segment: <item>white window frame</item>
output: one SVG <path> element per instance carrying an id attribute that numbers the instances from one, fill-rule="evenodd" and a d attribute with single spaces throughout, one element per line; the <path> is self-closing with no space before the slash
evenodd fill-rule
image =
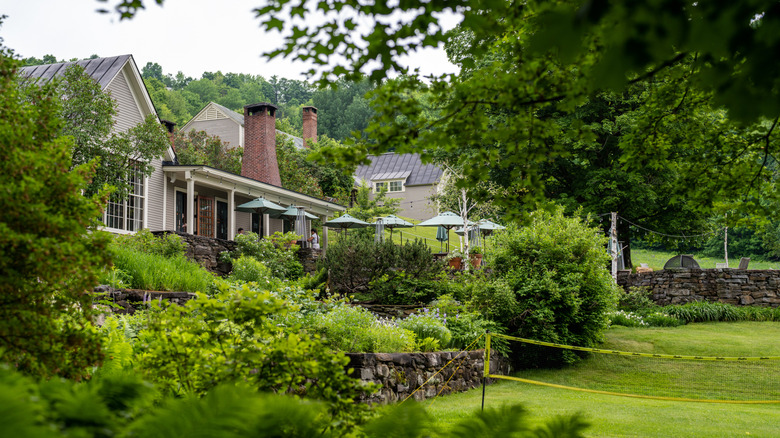
<path id="1" fill-rule="evenodd" d="M 104 230 L 118 234 L 132 234 L 146 227 L 146 221 L 148 205 L 148 179 L 138 167 L 134 168 L 136 176 L 140 176 L 140 184 L 135 184 L 126 198 L 119 202 L 115 202 L 109 199 L 103 214 L 103 218 Z M 109 223 L 109 212 L 113 212 L 114 208 L 121 208 L 121 214 L 111 216 L 117 220 L 122 222 L 121 224 Z M 135 219 L 130 219 L 127 213 L 132 207 Z M 129 225 L 133 222 L 134 226 Z M 136 205 L 131 207 L 132 203 Z M 110 225 L 119 225 L 118 227 Z"/>
<path id="2" fill-rule="evenodd" d="M 403 179 L 398 179 L 394 180 L 374 181 L 374 193 L 379 193 L 382 187 L 387 187 L 387 193 L 399 193 L 405 191 L 405 185 Z M 400 190 L 393 190 L 394 183 L 400 184 Z"/>

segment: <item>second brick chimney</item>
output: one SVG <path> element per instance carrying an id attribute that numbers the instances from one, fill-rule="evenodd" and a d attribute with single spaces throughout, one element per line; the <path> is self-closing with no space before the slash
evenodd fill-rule
<path id="1" fill-rule="evenodd" d="M 317 108 L 311 106 L 307 106 L 302 109 L 303 138 L 304 146 L 309 147 L 307 139 L 311 139 L 312 143 L 317 143 Z"/>
<path id="2" fill-rule="evenodd" d="M 270 103 L 259 103 L 244 106 L 244 153 L 242 163 L 241 175 L 247 177 L 281 187 L 281 182 L 276 152 L 276 138 L 275 115 L 277 107 Z"/>

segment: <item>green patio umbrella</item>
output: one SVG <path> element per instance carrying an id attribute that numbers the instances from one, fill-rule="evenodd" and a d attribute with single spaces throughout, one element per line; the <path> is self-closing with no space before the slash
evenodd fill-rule
<path id="1" fill-rule="evenodd" d="M 444 227 L 440 225 L 437 229 L 436 239 L 440 241 L 441 243 L 440 247 L 440 251 L 444 250 L 443 249 L 441 245 L 443 245 L 443 242 L 448 240 L 448 230 Z"/>
<path id="2" fill-rule="evenodd" d="M 421 226 L 440 226 L 444 227 L 447 231 L 447 235 L 448 253 L 449 251 L 449 235 L 448 231 L 453 228 L 459 226 L 463 226 L 464 222 L 462 218 L 458 215 L 452 212 L 446 212 L 427 220 L 416 225 Z"/>
<path id="3" fill-rule="evenodd" d="M 298 212 L 299 208 L 295 206 L 290 206 L 283 211 L 272 216 L 276 218 L 290 219 L 294 219 L 298 217 Z M 314 215 L 304 211 L 304 216 L 309 219 L 318 219 L 318 217 Z"/>
<path id="4" fill-rule="evenodd" d="M 235 208 L 235 211 L 263 214 L 267 213 L 272 214 L 277 214 L 286 210 L 286 208 L 267 200 L 262 197 L 260 197 L 240 205 Z"/>
<path id="5" fill-rule="evenodd" d="M 377 218 L 377 221 L 372 225 L 376 225 L 381 218 L 383 228 L 389 228 L 391 232 L 391 240 L 394 228 L 411 228 L 415 225 L 394 215 L 389 215 Z M 402 234 L 401 239 L 402 241 Z"/>
<path id="6" fill-rule="evenodd" d="M 506 227 L 486 219 L 483 219 L 478 221 L 474 224 L 475 228 L 479 228 L 479 233 L 483 236 L 489 236 L 493 231 L 505 229 Z M 455 233 L 459 235 L 464 235 L 463 227 L 461 227 L 457 229 L 456 228 Z"/>
<path id="7" fill-rule="evenodd" d="M 353 217 L 347 213 L 343 215 L 326 222 L 322 225 L 332 228 L 336 228 L 345 230 L 349 229 L 360 228 L 364 228 L 370 226 L 371 224 Z"/>

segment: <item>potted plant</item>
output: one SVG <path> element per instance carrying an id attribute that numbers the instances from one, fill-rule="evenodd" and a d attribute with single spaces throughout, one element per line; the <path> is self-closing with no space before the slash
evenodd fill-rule
<path id="1" fill-rule="evenodd" d="M 463 257 L 463 253 L 458 250 L 452 250 L 447 257 L 447 261 L 449 266 L 455 270 L 459 270 L 463 269 L 462 263 Z"/>
<path id="2" fill-rule="evenodd" d="M 481 266 L 483 257 L 482 251 L 480 247 L 474 247 L 469 249 L 470 262 L 474 268 L 478 268 Z"/>

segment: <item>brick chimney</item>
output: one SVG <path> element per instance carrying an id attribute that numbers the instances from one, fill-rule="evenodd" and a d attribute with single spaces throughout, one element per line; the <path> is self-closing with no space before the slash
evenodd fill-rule
<path id="1" fill-rule="evenodd" d="M 307 106 L 302 108 L 303 136 L 304 146 L 309 147 L 307 139 L 311 139 L 312 143 L 317 143 L 317 108 L 311 106 Z"/>
<path id="2" fill-rule="evenodd" d="M 244 106 L 244 151 L 241 175 L 247 177 L 281 187 L 281 182 L 276 152 L 276 139 L 275 114 L 277 107 L 270 103 L 259 103 Z"/>

